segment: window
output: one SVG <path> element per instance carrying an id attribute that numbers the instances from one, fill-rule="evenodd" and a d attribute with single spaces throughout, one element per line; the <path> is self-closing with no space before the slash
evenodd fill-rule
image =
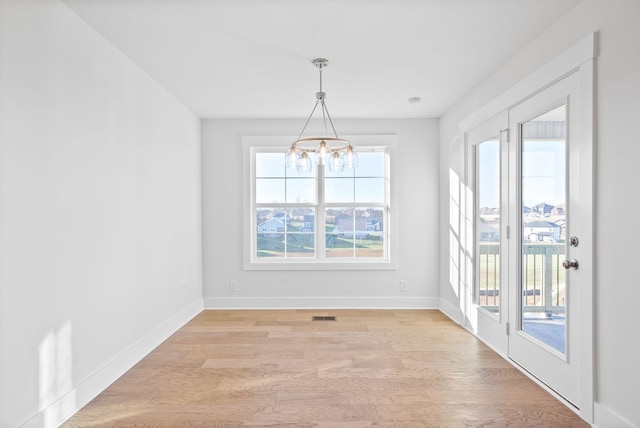
<path id="1" fill-rule="evenodd" d="M 390 176 L 389 147 L 380 145 L 354 146 L 360 158 L 359 166 L 354 169 L 345 168 L 342 172 L 330 171 L 327 166 L 313 165 L 312 172 L 300 172 L 286 167 L 285 160 L 288 138 L 280 138 L 285 142 L 277 147 L 261 145 L 245 145 L 245 153 L 249 158 L 249 209 L 248 234 L 250 238 L 246 249 L 249 268 L 258 269 L 266 267 L 292 269 L 321 265 L 325 268 L 347 269 L 370 264 L 390 264 L 389 238 Z"/>

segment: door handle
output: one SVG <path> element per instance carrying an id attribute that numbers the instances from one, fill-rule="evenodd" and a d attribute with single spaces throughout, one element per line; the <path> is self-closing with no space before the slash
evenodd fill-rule
<path id="1" fill-rule="evenodd" d="M 575 269 L 573 270 L 578 269 L 579 264 L 577 260 L 575 259 L 571 259 L 573 260 L 565 260 L 562 262 L 562 266 L 566 269 L 574 268 L 572 269 Z"/>

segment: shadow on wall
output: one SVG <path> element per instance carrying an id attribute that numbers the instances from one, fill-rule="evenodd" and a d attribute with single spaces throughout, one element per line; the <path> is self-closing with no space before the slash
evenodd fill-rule
<path id="1" fill-rule="evenodd" d="M 449 284 L 456 296 L 460 301 L 460 250 L 461 246 L 460 235 L 460 208 L 461 197 L 460 186 L 460 180 L 457 174 L 451 169 L 449 169 L 449 261 Z"/>
<path id="2" fill-rule="evenodd" d="M 461 322 L 465 325 L 469 323 L 475 332 L 477 321 L 469 318 L 471 301 L 473 294 L 473 255 L 474 243 L 472 234 L 473 220 L 473 192 L 451 167 L 449 173 L 449 285 L 458 299 L 459 305 L 463 319 Z"/>

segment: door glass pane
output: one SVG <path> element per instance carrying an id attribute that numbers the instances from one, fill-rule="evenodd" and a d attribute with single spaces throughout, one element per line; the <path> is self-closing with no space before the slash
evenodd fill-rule
<path id="1" fill-rule="evenodd" d="M 476 281 L 477 299 L 479 305 L 494 314 L 498 314 L 500 310 L 500 162 L 500 148 L 499 135 L 477 145 L 476 154 L 476 188 L 477 196 L 476 217 L 477 269 Z"/>
<path id="2" fill-rule="evenodd" d="M 521 276 L 521 327 L 523 331 L 562 353 L 566 353 L 566 310 L 567 300 L 565 271 L 562 267 L 562 261 L 566 252 L 566 233 L 567 227 L 566 204 L 567 171 L 566 154 L 566 105 L 562 105 L 521 125 L 522 145 L 521 149 L 522 175 L 521 179 L 522 247 Z"/>

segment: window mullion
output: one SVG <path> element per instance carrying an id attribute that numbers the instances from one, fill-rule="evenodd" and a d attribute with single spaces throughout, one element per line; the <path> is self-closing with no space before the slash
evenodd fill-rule
<path id="1" fill-rule="evenodd" d="M 288 200 L 287 196 L 288 178 L 285 169 L 284 186 L 284 201 L 285 203 L 284 208 L 285 218 L 285 222 L 284 231 L 285 229 L 284 238 L 284 257 L 286 260 L 289 256 L 288 245 L 289 238 L 288 240 L 289 226 L 288 216 L 290 212 L 290 208 L 287 205 Z"/>
<path id="2" fill-rule="evenodd" d="M 324 180 L 325 176 L 324 165 L 317 165 L 316 183 L 317 187 L 316 230 L 315 237 L 316 235 L 316 248 L 317 252 L 316 257 L 319 259 L 325 259 L 326 255 L 326 220 L 325 199 Z"/>

